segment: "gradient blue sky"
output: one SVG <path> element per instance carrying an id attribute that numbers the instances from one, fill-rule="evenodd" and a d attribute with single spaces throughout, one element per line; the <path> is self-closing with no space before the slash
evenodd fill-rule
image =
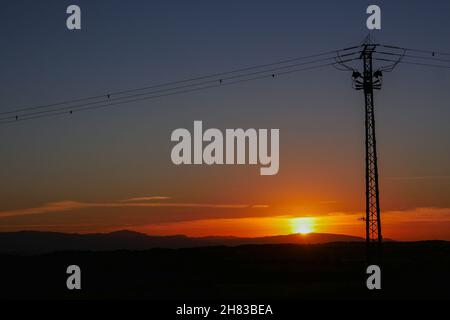
<path id="1" fill-rule="evenodd" d="M 0 218 L 4 230 L 28 228 L 32 225 L 99 224 L 106 220 L 117 227 L 129 220 L 139 224 L 150 224 L 155 221 L 179 221 L 209 218 L 291 215 L 321 215 L 333 212 L 356 213 L 364 210 L 363 96 L 351 89 L 350 74 L 327 68 L 277 78 L 126 105 L 110 109 L 0 126 L 0 155 L 1 159 L 0 212 L 39 207 L 47 203 L 74 201 L 85 203 L 109 203 L 140 196 L 165 196 L 175 203 L 190 203 L 267 205 L 265 210 L 234 213 L 223 208 L 164 211 L 130 213 L 130 208 L 119 209 L 112 215 L 108 208 L 81 210 L 69 214 L 49 213 Z M 370 4 L 378 4 L 382 10 L 382 30 L 371 33 L 375 40 L 382 43 L 450 52 L 450 1 L 440 1 L 220 1 L 4 1 L 0 11 L 0 84 L 0 110 L 98 94 L 222 71 L 345 47 L 361 43 L 367 34 L 365 9 Z M 450 71 L 401 64 L 393 73 L 385 74 L 383 90 L 375 95 L 380 163 L 382 209 L 389 211 L 434 207 L 450 208 L 450 89 Z M 230 128 L 281 128 L 280 174 L 270 177 L 260 177 L 258 167 L 175 167 L 170 160 L 170 134 L 175 128 L 191 127 L 194 120 L 203 120 L 205 127 Z M 82 9 L 82 30 L 73 32 L 65 28 L 66 6 L 77 3 Z"/>

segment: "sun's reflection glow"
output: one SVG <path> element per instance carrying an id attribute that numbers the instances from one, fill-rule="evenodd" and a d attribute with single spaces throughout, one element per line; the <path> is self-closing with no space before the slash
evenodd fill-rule
<path id="1" fill-rule="evenodd" d="M 291 219 L 291 224 L 292 232 L 295 233 L 304 234 L 308 234 L 314 232 L 315 222 L 315 218 L 311 217 L 304 217 L 300 218 L 295 218 Z"/>

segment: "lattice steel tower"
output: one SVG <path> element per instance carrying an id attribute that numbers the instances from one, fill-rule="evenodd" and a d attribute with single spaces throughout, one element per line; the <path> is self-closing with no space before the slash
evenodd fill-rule
<path id="1" fill-rule="evenodd" d="M 372 55 L 376 48 L 375 44 L 366 43 L 360 57 L 363 61 L 363 74 L 356 71 L 352 75 L 355 90 L 364 90 L 365 102 L 365 171 L 366 193 L 366 215 L 364 219 L 366 223 L 366 240 L 368 244 L 374 242 L 381 243 L 382 239 L 381 226 L 379 196 L 378 171 L 375 127 L 374 104 L 374 89 L 380 90 L 382 82 L 382 72 L 378 70 L 373 73 L 372 59 Z"/>

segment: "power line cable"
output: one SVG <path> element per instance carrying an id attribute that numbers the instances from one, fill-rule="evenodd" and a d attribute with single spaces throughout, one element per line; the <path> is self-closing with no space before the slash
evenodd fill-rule
<path id="1" fill-rule="evenodd" d="M 416 55 L 402 54 L 389 52 L 383 51 L 373 51 L 376 53 L 384 55 L 395 56 L 401 56 L 415 59 L 419 59 L 433 61 L 450 63 L 450 59 L 445 59 L 433 57 L 429 57 Z"/>
<path id="2" fill-rule="evenodd" d="M 279 76 L 288 74 L 330 66 L 336 64 L 334 61 L 333 63 L 329 63 L 291 70 L 284 71 L 276 73 L 262 75 L 250 78 L 236 80 L 228 82 L 216 84 L 195 88 L 188 89 L 156 95 L 115 102 L 101 105 L 91 106 L 83 106 L 75 110 L 63 111 L 57 109 L 49 112 L 50 113 L 22 117 L 15 120 L 1 121 L 0 125 L 11 123 L 15 123 L 19 121 L 23 121 L 47 117 L 51 117 L 60 115 L 69 114 L 76 112 L 89 110 L 103 108 L 135 102 L 148 100 L 163 97 L 186 93 L 196 91 L 229 85 L 231 85 L 260 79 Z M 349 62 L 354 60 L 358 60 L 358 58 L 352 58 L 350 59 L 343 60 L 343 62 Z"/>
<path id="3" fill-rule="evenodd" d="M 27 112 L 18 112 L 13 115 L 0 118 L 0 121 L 11 119 L 17 120 L 25 116 L 29 116 L 48 113 L 63 110 L 74 110 L 82 107 L 105 103 L 110 103 L 127 99 L 159 93 L 176 90 L 204 85 L 218 82 L 221 84 L 227 81 L 239 78 L 251 76 L 264 73 L 271 73 L 290 68 L 326 61 L 334 58 L 325 58 L 316 60 L 275 68 L 267 69 L 254 72 L 217 79 L 210 80 L 178 86 L 155 90 L 148 92 L 129 95 L 105 100 L 89 102 L 81 104 L 68 106 L 64 105 L 56 109 L 39 110 L 37 111 L 31 110 Z M 342 55 L 348 57 L 359 53 L 359 51 Z"/>
<path id="4" fill-rule="evenodd" d="M 424 66 L 440 68 L 446 69 L 450 69 L 450 66 L 442 65 L 431 64 L 425 63 L 416 62 L 408 61 L 400 61 L 399 63 L 414 65 Z M 382 58 L 379 58 L 375 57 L 374 60 L 392 62 L 397 62 L 394 60 Z"/>
<path id="5" fill-rule="evenodd" d="M 428 50 L 420 49 L 408 48 L 391 45 L 379 44 L 376 46 L 379 46 L 392 49 L 403 50 L 418 52 L 423 53 L 428 53 L 433 55 L 431 56 L 440 55 L 450 56 L 450 53 L 438 51 Z"/>
<path id="6" fill-rule="evenodd" d="M 51 107 L 92 100 L 112 97 L 118 95 L 163 87 L 171 85 L 179 84 L 202 80 L 210 78 L 223 76 L 236 73 L 278 65 L 323 56 L 349 51 L 355 49 L 362 47 L 360 45 L 334 50 L 332 50 L 316 54 L 288 59 L 275 62 L 240 68 L 224 72 L 217 73 L 180 80 L 156 84 L 133 89 L 113 91 L 111 92 L 92 96 L 66 100 L 54 103 L 26 107 L 16 108 L 12 110 L 0 112 L 0 115 L 20 112 Z"/>

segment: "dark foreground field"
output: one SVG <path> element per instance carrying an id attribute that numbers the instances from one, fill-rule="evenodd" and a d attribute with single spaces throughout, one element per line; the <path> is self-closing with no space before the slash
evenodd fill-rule
<path id="1" fill-rule="evenodd" d="M 377 292 L 368 291 L 365 285 L 366 275 L 365 247 L 363 243 L 340 243 L 316 245 L 249 245 L 234 247 L 217 247 L 178 249 L 154 249 L 143 251 L 82 252 L 63 252 L 30 256 L 0 255 L 0 299 L 121 299 L 196 300 L 237 300 L 242 299 L 269 300 L 326 299 L 370 298 L 393 299 L 418 298 L 450 298 L 450 242 L 434 242 L 384 243 L 382 250 L 382 290 Z M 72 264 L 80 265 L 82 272 L 82 291 L 70 291 L 66 289 L 66 267 Z"/>

